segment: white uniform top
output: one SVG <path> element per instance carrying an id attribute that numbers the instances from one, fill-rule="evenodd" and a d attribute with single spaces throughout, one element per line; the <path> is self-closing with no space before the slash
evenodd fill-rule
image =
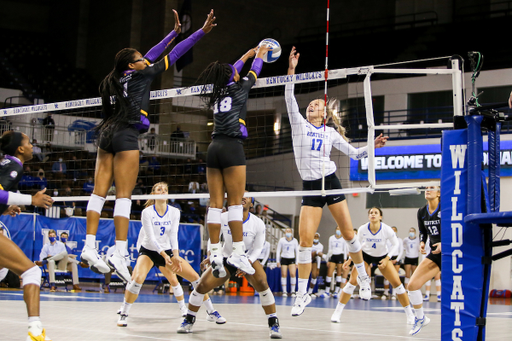
<path id="1" fill-rule="evenodd" d="M 348 251 L 348 246 L 346 242 L 343 238 L 343 237 L 338 238 L 337 239 L 335 235 L 331 235 L 329 239 L 329 249 L 328 254 L 331 255 L 337 255 L 344 254 L 345 258 L 346 258 Z"/>
<path id="2" fill-rule="evenodd" d="M 265 264 L 267 261 L 270 254 L 270 243 L 267 241 L 265 241 L 261 252 L 259 256 L 258 255 L 258 260 L 259 260 L 261 265 L 265 265 Z"/>
<path id="3" fill-rule="evenodd" d="M 251 262 L 255 262 L 262 251 L 265 241 L 266 227 L 262 220 L 249 212 L 248 218 L 243 223 L 243 241 L 245 245 L 246 253 L 248 258 Z M 223 251 L 223 256 L 227 258 L 233 253 L 233 242 L 231 232 L 228 223 L 228 212 L 221 213 L 221 234 L 224 238 Z"/>
<path id="4" fill-rule="evenodd" d="M 180 212 L 177 208 L 167 205 L 167 209 L 163 216 L 159 215 L 154 205 L 144 208 L 141 215 L 142 227 L 139 233 L 140 244 L 145 248 L 159 253 L 166 250 L 179 250 L 178 235 Z"/>
<path id="5" fill-rule="evenodd" d="M 404 251 L 404 247 L 403 242 L 401 238 L 397 237 L 398 243 L 398 248 L 394 254 L 392 254 L 393 258 L 395 256 L 397 256 L 396 260 L 398 261 L 402 259 Z M 391 250 L 392 248 L 392 244 L 390 240 L 388 240 L 387 243 L 388 250 Z"/>
<path id="6" fill-rule="evenodd" d="M 315 245 L 314 242 L 312 246 L 312 251 L 314 251 L 318 254 L 319 253 L 323 253 L 324 246 L 319 241 L 319 243 Z"/>
<path id="7" fill-rule="evenodd" d="M 292 131 L 293 148 L 296 164 L 302 180 L 308 181 L 322 179 L 322 164 L 325 163 L 325 176 L 332 174 L 336 171 L 336 166 L 335 162 L 330 160 L 330 154 L 333 146 L 353 159 L 361 159 L 367 156 L 367 147 L 357 149 L 352 146 L 332 127 L 326 127 L 324 132 L 324 126 L 317 127 L 308 122 L 302 115 L 294 95 L 294 84 L 287 84 L 285 87 L 285 100 Z"/>
<path id="8" fill-rule="evenodd" d="M 367 223 L 359 227 L 358 232 L 358 238 L 362 245 L 362 251 L 371 256 L 375 257 L 379 257 L 387 255 L 390 257 L 395 253 L 398 248 L 398 240 L 395 233 L 390 226 L 386 224 L 381 222 L 380 224 L 380 228 L 375 234 L 371 232 L 370 227 L 370 223 Z M 388 250 L 387 243 L 388 240 L 390 240 L 392 244 L 392 248 Z"/>
<path id="9" fill-rule="evenodd" d="M 419 237 L 415 237 L 414 239 L 411 239 L 408 237 L 403 239 L 403 245 L 405 252 L 405 257 L 410 258 L 418 258 L 419 256 L 419 245 L 420 241 Z"/>
<path id="10" fill-rule="evenodd" d="M 276 259 L 277 263 L 280 263 L 281 257 L 291 259 L 298 257 L 298 252 L 299 245 L 297 239 L 295 238 L 289 241 L 285 238 L 287 237 L 283 237 L 279 240 L 276 253 Z"/>

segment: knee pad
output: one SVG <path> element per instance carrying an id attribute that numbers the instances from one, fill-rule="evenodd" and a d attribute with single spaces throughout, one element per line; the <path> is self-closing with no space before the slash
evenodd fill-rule
<path id="1" fill-rule="evenodd" d="M 241 205 L 233 205 L 228 207 L 228 222 L 235 221 L 243 221 L 243 206 Z"/>
<path id="2" fill-rule="evenodd" d="M 133 280 L 126 286 L 126 290 L 127 290 L 132 293 L 136 295 L 139 295 L 139 293 L 142 287 L 142 284 L 137 283 Z"/>
<path id="3" fill-rule="evenodd" d="M 435 283 L 436 286 L 441 286 L 441 280 L 439 279 L 440 280 L 436 280 Z"/>
<path id="4" fill-rule="evenodd" d="M 87 209 L 87 211 L 94 211 L 100 214 L 101 214 L 104 204 L 106 199 L 97 195 L 93 194 L 91 194 L 91 196 L 88 202 Z"/>
<path id="5" fill-rule="evenodd" d="M 115 200 L 115 203 L 113 215 L 114 217 L 119 216 L 124 217 L 128 219 L 130 219 L 131 207 L 132 203 L 130 199 L 128 198 L 120 198 Z"/>
<path id="6" fill-rule="evenodd" d="M 343 289 L 342 290 L 343 292 L 347 294 L 352 295 L 356 287 L 357 286 L 352 285 L 351 283 L 347 283 Z"/>
<path id="7" fill-rule="evenodd" d="M 195 289 L 189 297 L 189 304 L 190 304 L 194 306 L 199 307 L 202 305 L 203 301 L 205 295 L 203 294 L 198 293 Z"/>
<path id="8" fill-rule="evenodd" d="M 399 295 L 406 293 L 406 291 L 403 285 L 404 284 L 400 284 L 398 287 L 394 288 L 396 294 Z"/>
<path id="9" fill-rule="evenodd" d="M 332 279 L 332 277 L 326 276 L 326 281 L 327 283 L 331 283 Z"/>
<path id="10" fill-rule="evenodd" d="M 194 289 L 197 287 L 200 281 L 200 279 L 198 279 L 196 280 L 192 282 L 191 282 Z"/>
<path id="11" fill-rule="evenodd" d="M 275 303 L 275 300 L 272 291 L 268 287 L 265 291 L 259 292 L 258 292 L 260 299 L 262 307 L 269 306 Z"/>
<path id="12" fill-rule="evenodd" d="M 0 281 L 1 281 L 6 277 L 9 270 L 7 268 L 3 268 L 1 269 L 0 270 Z"/>
<path id="13" fill-rule="evenodd" d="M 423 295 L 422 296 L 421 290 L 416 290 L 414 291 L 409 291 L 409 296 L 410 302 L 413 306 L 422 305 L 423 301 L 422 299 Z"/>
<path id="14" fill-rule="evenodd" d="M 405 277 L 404 282 L 404 284 L 408 284 L 410 279 L 411 278 Z"/>
<path id="15" fill-rule="evenodd" d="M 317 281 L 317 278 L 312 278 L 311 281 L 311 283 L 313 286 L 316 285 Z"/>
<path id="16" fill-rule="evenodd" d="M 221 224 L 221 217 L 222 209 L 209 207 L 211 208 L 208 209 L 207 220 L 207 224 Z"/>
<path id="17" fill-rule="evenodd" d="M 172 287 L 174 294 L 175 297 L 183 296 L 184 294 L 183 290 L 181 285 L 176 285 L 178 286 L 172 286 Z"/>
<path id="18" fill-rule="evenodd" d="M 347 283 L 347 279 L 346 278 L 342 278 L 341 280 L 341 284 L 342 282 L 343 284 Z"/>
<path id="19" fill-rule="evenodd" d="M 348 246 L 348 249 L 349 253 L 358 253 L 362 248 L 361 244 L 358 239 L 355 235 L 353 239 L 349 241 L 345 240 Z"/>
<path id="20" fill-rule="evenodd" d="M 37 266 L 34 265 L 33 267 L 25 271 L 21 276 L 23 284 L 23 286 L 31 284 L 36 285 L 39 287 L 41 284 L 41 279 L 42 273 L 41 269 Z"/>
<path id="21" fill-rule="evenodd" d="M 337 283 L 341 283 L 342 279 L 342 277 L 340 276 L 336 276 L 336 281 Z"/>
<path id="22" fill-rule="evenodd" d="M 384 279 L 383 284 L 385 285 L 389 285 L 390 282 L 386 279 Z"/>
<path id="23" fill-rule="evenodd" d="M 308 264 L 312 262 L 312 258 L 311 254 L 312 248 L 310 247 L 305 247 L 299 246 L 298 259 L 298 264 Z"/>

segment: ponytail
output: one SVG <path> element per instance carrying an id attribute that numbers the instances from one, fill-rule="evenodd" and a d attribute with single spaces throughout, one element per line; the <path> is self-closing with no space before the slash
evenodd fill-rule
<path id="1" fill-rule="evenodd" d="M 335 98 L 329 98 L 327 101 L 326 108 L 327 116 L 326 125 L 333 128 L 338 131 L 338 132 L 347 142 L 351 142 L 350 141 L 346 136 L 346 131 L 345 127 L 343 127 L 337 115 L 338 111 L 338 100 Z"/>
<path id="2" fill-rule="evenodd" d="M 220 102 L 227 94 L 227 86 L 233 75 L 233 67 L 229 64 L 222 64 L 217 61 L 209 64 L 197 79 L 196 84 L 204 84 L 203 90 L 201 92 L 200 96 L 208 109 L 212 109 L 216 103 Z"/>

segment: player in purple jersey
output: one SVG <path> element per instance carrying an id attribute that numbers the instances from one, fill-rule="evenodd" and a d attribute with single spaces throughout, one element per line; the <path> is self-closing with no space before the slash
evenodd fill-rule
<path id="1" fill-rule="evenodd" d="M 32 159 L 32 146 L 27 135 L 19 132 L 7 131 L 2 136 L 0 142 L 0 149 L 5 156 L 0 162 L 0 214 L 7 214 L 14 216 L 22 211 L 17 205 L 32 205 L 47 208 L 51 206 L 53 201 L 50 196 L 45 194 L 46 188 L 38 192 L 33 196 L 17 193 L 17 186 L 23 174 L 23 163 Z M 39 304 L 41 277 L 41 271 L 23 252 L 16 244 L 0 233 L 0 269 L 7 268 L 22 278 L 23 286 L 23 297 L 27 307 L 28 319 L 28 332 L 27 341 L 34 340 L 50 340 L 42 326 L 40 319 Z"/>
<path id="2" fill-rule="evenodd" d="M 108 190 L 114 180 L 116 185 L 116 198 L 114 210 L 114 222 L 116 230 L 116 252 L 109 258 L 108 262 L 125 282 L 130 281 L 130 275 L 124 261 L 127 250 L 127 239 L 129 220 L 131 209 L 131 194 L 135 186 L 139 168 L 138 135 L 148 130 L 149 124 L 148 115 L 149 107 L 150 87 L 154 78 L 166 70 L 216 25 L 213 10 L 207 16 L 203 27 L 175 46 L 173 50 L 159 61 L 154 62 L 181 31 L 178 14 L 174 10 L 175 22 L 174 30 L 144 56 L 134 48 L 126 48 L 117 53 L 114 68 L 105 78 L 100 85 L 104 118 L 98 127 L 100 134 L 95 173 L 94 189 L 87 207 L 87 232 L 85 245 L 81 255 L 82 261 L 87 262 L 93 271 L 106 274 L 110 270 L 106 263 L 99 257 L 96 246 L 96 237 L 101 213 Z"/>
<path id="3" fill-rule="evenodd" d="M 246 257 L 243 239 L 243 213 L 242 198 L 244 194 L 246 182 L 246 164 L 242 141 L 247 137 L 247 129 L 245 123 L 248 94 L 251 88 L 255 83 L 263 65 L 262 57 L 271 49 L 266 46 L 258 47 L 251 49 L 238 60 L 235 65 L 213 62 L 203 71 L 198 80 L 198 84 L 212 84 L 211 93 L 209 87 L 204 86 L 201 96 L 209 109 L 213 109 L 214 117 L 214 129 L 212 135 L 212 141 L 208 148 L 207 155 L 207 179 L 210 196 L 210 205 L 207 218 L 208 227 L 211 244 L 211 254 L 210 259 L 214 276 L 218 278 L 225 277 L 226 272 L 223 266 L 219 236 L 221 228 L 221 216 L 225 193 L 227 190 L 228 221 L 233 237 L 233 254 L 227 259 L 228 264 L 240 269 L 249 275 L 253 275 L 255 271 Z M 246 77 L 241 78 L 240 73 L 247 59 L 255 57 L 251 69 Z"/>

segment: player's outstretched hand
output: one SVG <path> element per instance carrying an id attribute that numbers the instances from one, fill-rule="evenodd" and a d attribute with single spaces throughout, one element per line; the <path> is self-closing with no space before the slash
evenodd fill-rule
<path id="1" fill-rule="evenodd" d="M 32 197 L 32 205 L 39 207 L 45 208 L 46 209 L 52 206 L 53 202 L 54 202 L 52 198 L 49 195 L 45 194 L 46 190 L 46 188 L 42 189 L 44 190 L 39 191 L 33 196 Z"/>
<path id="2" fill-rule="evenodd" d="M 383 136 L 382 132 L 375 140 L 375 148 L 379 148 L 384 147 L 389 137 L 387 136 Z"/>
<path id="3" fill-rule="evenodd" d="M 289 56 L 289 69 L 295 69 L 298 63 L 299 57 L 300 57 L 300 53 L 297 53 L 295 46 L 293 46 Z"/>
<path id="4" fill-rule="evenodd" d="M 174 31 L 178 34 L 180 34 L 181 30 L 181 24 L 179 18 L 178 12 L 177 11 L 173 9 L 175 22 Z"/>
<path id="5" fill-rule="evenodd" d="M 204 24 L 202 29 L 205 34 L 209 33 L 213 28 L 213 27 L 217 26 L 217 23 L 215 23 L 216 17 L 215 18 L 213 8 L 208 15 L 206 20 Z"/>

